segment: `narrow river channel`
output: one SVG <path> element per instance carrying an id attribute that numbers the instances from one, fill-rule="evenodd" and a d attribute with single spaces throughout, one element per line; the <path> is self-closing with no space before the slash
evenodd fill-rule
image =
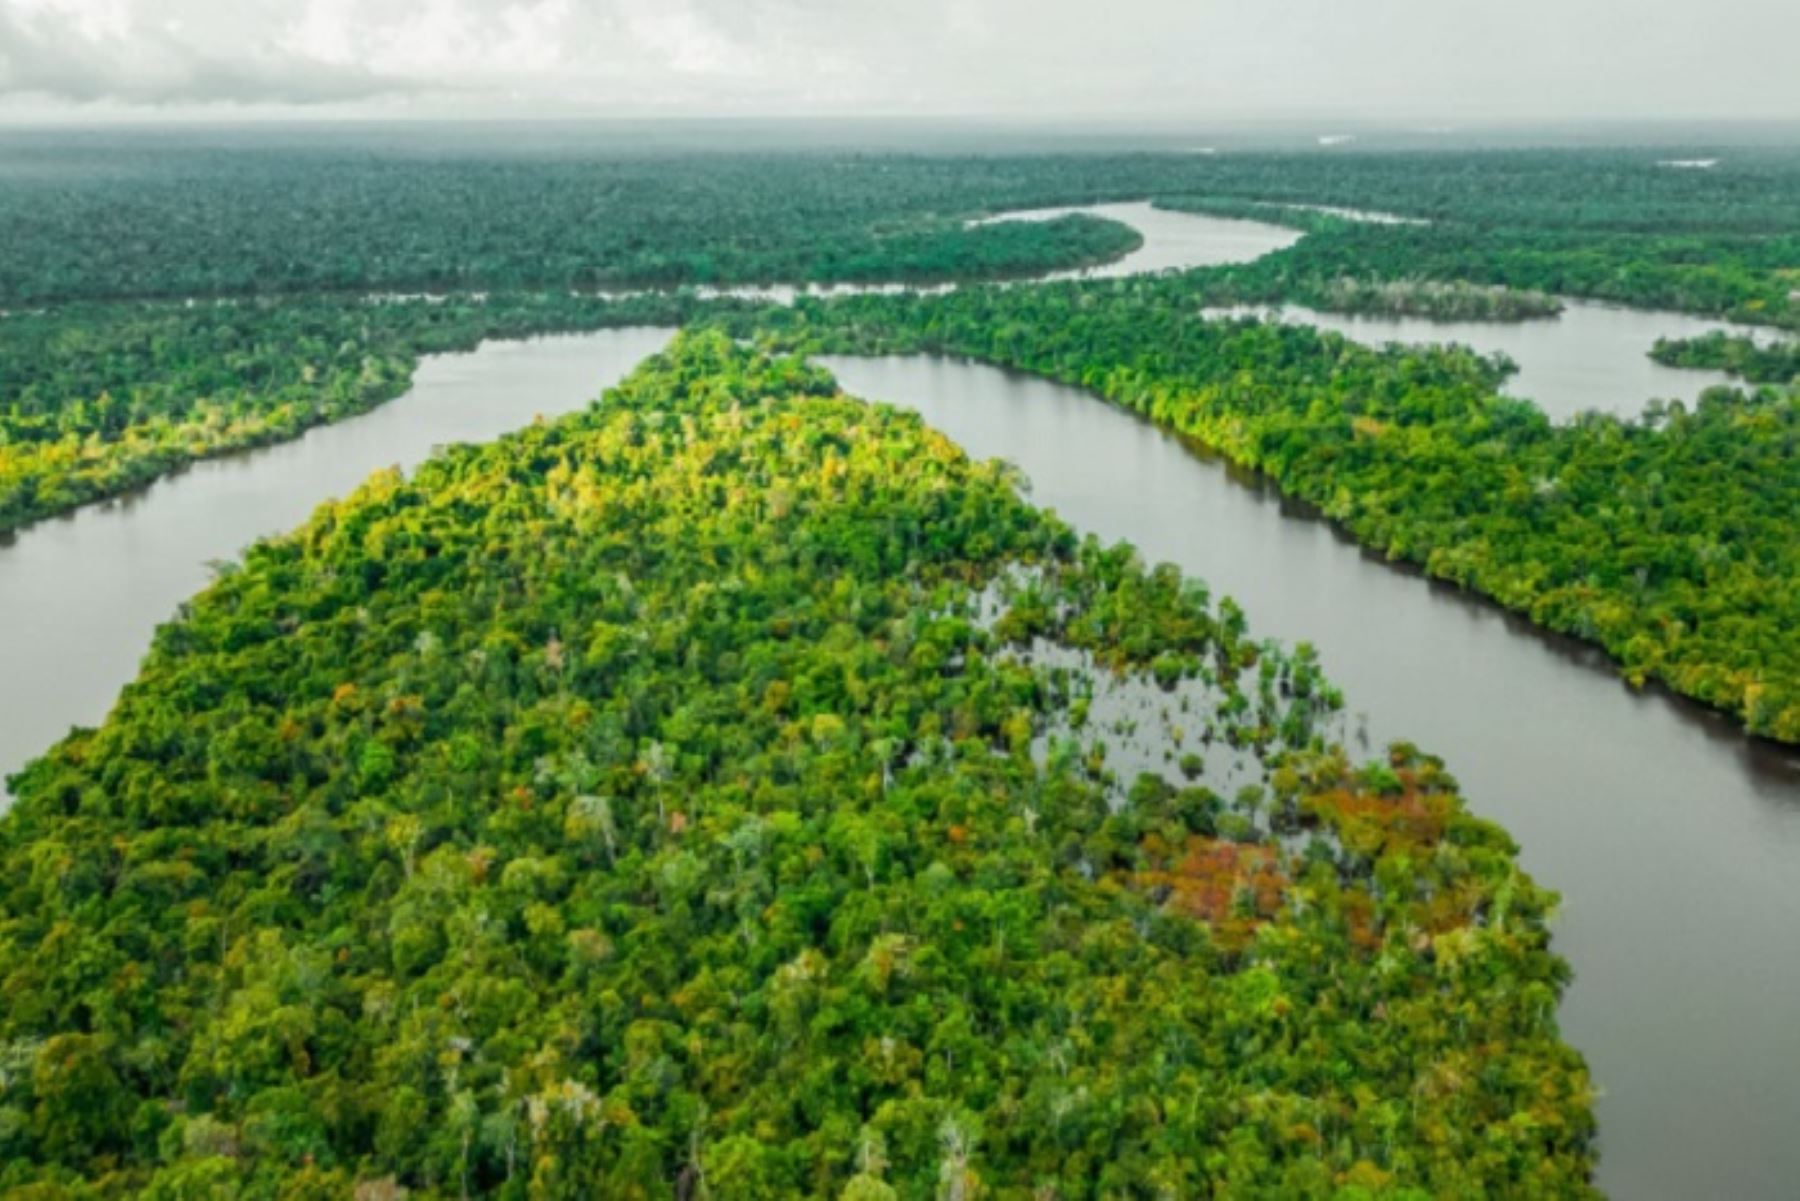
<path id="1" fill-rule="evenodd" d="M 203 462 L 140 493 L 36 524 L 0 545 L 0 782 L 77 725 L 99 725 L 121 687 L 133 677 L 155 628 L 208 582 L 213 561 L 233 559 L 253 540 L 303 523 L 319 502 L 346 494 L 372 472 L 388 466 L 413 467 L 444 443 L 487 441 L 533 420 L 579 409 L 666 343 L 673 331 L 628 329 L 580 336 L 485 344 L 473 354 L 436 357 L 422 363 L 410 392 L 369 414 L 311 431 L 293 442 Z"/>
<path id="2" fill-rule="evenodd" d="M 1477 812 L 1504 823 L 1521 842 L 1527 868 L 1566 898 L 1556 944 L 1578 975 L 1562 1014 L 1569 1039 L 1588 1056 L 1601 1089 L 1602 1185 L 1619 1198 L 1787 1197 L 1800 1174 L 1800 1026 L 1793 1018 L 1800 968 L 1800 758 L 1746 743 L 1724 722 L 1664 696 L 1630 693 L 1592 653 L 1538 633 L 1485 605 L 1377 562 L 1264 489 L 1084 392 L 975 365 L 917 358 L 829 361 L 850 392 L 914 407 L 976 455 L 1011 458 L 1033 479 L 1034 497 L 1082 530 L 1139 544 L 1148 559 L 1172 561 L 1243 603 L 1256 630 L 1287 641 L 1310 640 L 1367 725 L 1372 747 L 1403 737 L 1447 758 Z M 210 561 L 234 558 L 254 538 L 288 529 L 380 467 L 415 465 L 443 443 L 489 439 L 543 416 L 578 410 L 665 342 L 671 330 L 636 329 L 485 345 L 472 354 L 427 359 L 407 395 L 363 417 L 313 431 L 295 442 L 204 463 L 133 496 L 36 525 L 0 544 L 0 779 L 78 725 L 97 725 L 135 669 L 155 627 L 207 581 Z M 1289 230 L 1117 204 L 1093 210 L 1137 225 L 1146 246 L 1098 275 L 1247 260 L 1292 242 Z M 1642 369 L 1636 334 L 1593 354 L 1625 373 Z M 1642 387 L 1624 376 L 1586 386 L 1595 408 Z M 1586 338 L 1540 329 L 1577 349 Z"/>

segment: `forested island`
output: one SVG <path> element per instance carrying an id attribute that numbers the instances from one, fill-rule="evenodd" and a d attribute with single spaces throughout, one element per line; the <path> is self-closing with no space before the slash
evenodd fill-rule
<path id="1" fill-rule="evenodd" d="M 1336 696 L 1306 655 L 1251 640 L 1235 607 L 1030 509 L 1003 468 L 974 464 L 914 418 L 838 396 L 820 371 L 701 335 L 684 338 L 586 414 L 445 455 L 409 481 L 380 477 L 291 535 L 266 542 L 169 624 L 104 728 L 69 739 L 24 775 L 0 834 L 2 1184 L 101 1196 L 334 1196 L 385 1179 L 429 1195 L 665 1195 L 915 1197 L 942 1184 L 1001 1198 L 1228 1191 L 1326 1196 L 1581 1193 L 1591 1164 L 1588 1082 L 1553 1021 L 1565 967 L 1547 950 L 1547 897 L 1519 872 L 1505 834 L 1467 814 L 1444 767 L 1406 746 L 1358 767 L 1327 734 Z M 1146 771 L 1116 771 L 1089 708 L 1114 679 L 1136 679 L 1162 710 Z"/>
<path id="2" fill-rule="evenodd" d="M 1324 235 L 1307 238 L 1278 263 L 1283 285 L 1312 288 L 1337 277 L 1452 281 L 1740 318 L 1761 323 L 1800 328 L 1800 235 L 1793 218 L 1800 163 L 1791 150 L 1753 153 L 1726 173 L 1659 172 L 1639 151 L 1569 150 L 1463 154 L 1322 156 L 1246 163 L 1220 173 L 1190 195 L 1162 193 L 1157 203 L 1174 208 L 1276 221 Z M 1398 215 L 1402 221 L 1366 221 L 1342 215 L 1354 211 Z M 1339 214 L 1302 206 L 1323 201 L 1340 209 Z"/>

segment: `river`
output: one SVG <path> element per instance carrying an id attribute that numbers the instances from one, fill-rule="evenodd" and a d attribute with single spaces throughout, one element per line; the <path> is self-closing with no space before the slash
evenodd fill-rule
<path id="1" fill-rule="evenodd" d="M 67 733 L 72 725 L 96 725 L 104 718 L 120 688 L 133 677 L 154 629 L 209 580 L 213 561 L 235 558 L 254 539 L 299 525 L 322 500 L 347 493 L 372 472 L 388 466 L 412 467 L 445 443 L 489 440 L 544 415 L 554 416 L 580 408 L 669 340 L 672 330 L 625 329 L 587 335 L 484 344 L 473 354 L 433 357 L 422 362 L 409 393 L 363 416 L 311 430 L 295 441 L 207 461 L 128 496 L 35 524 L 0 545 L 0 780 Z"/>
<path id="2" fill-rule="evenodd" d="M 1484 354 L 1505 354 L 1520 367 L 1501 389 L 1506 394 L 1532 400 L 1554 420 L 1565 420 L 1583 411 L 1595 410 L 1623 417 L 1636 417 L 1650 399 L 1681 400 L 1689 406 L 1708 388 L 1737 383 L 1722 371 L 1663 366 L 1647 356 L 1659 337 L 1689 338 L 1722 331 L 1768 341 L 1766 333 L 1749 327 L 1672 312 L 1634 309 L 1564 298 L 1564 311 L 1556 317 L 1515 322 L 1439 321 L 1323 312 L 1299 306 L 1213 308 L 1202 311 L 1211 318 L 1263 317 L 1330 330 L 1365 345 L 1404 344 L 1461 344 Z"/>
<path id="3" fill-rule="evenodd" d="M 911 357 L 824 360 L 850 393 L 910 406 L 974 455 L 1012 460 L 1032 481 L 1032 498 L 1083 531 L 1136 543 L 1150 562 L 1171 561 L 1242 604 L 1255 631 L 1288 642 L 1310 640 L 1377 747 L 1403 737 L 1446 759 L 1475 811 L 1502 823 L 1521 844 L 1524 866 L 1565 898 L 1554 938 L 1578 977 L 1561 1010 L 1565 1035 L 1587 1057 L 1600 1089 L 1601 1185 L 1618 1199 L 1785 1198 L 1800 1178 L 1800 1027 L 1792 1007 L 1800 981 L 1800 756 L 1744 740 L 1728 722 L 1678 698 L 1628 690 L 1599 653 L 1537 630 L 1478 599 L 1389 566 L 1283 501 L 1274 491 L 1193 453 L 1134 415 L 1072 388 L 967 362 Z"/>
<path id="4" fill-rule="evenodd" d="M 989 219 L 988 223 L 1007 220 L 1047 220 L 1079 212 L 1120 222 L 1136 228 L 1144 240 L 1138 249 L 1117 260 L 1099 266 L 1061 271 L 1044 276 L 1044 280 L 1115 278 L 1160 271 L 1249 262 L 1297 243 L 1303 235 L 1297 230 L 1265 223 L 1156 209 L 1148 200 L 1008 212 Z"/>
<path id="5" fill-rule="evenodd" d="M 236 557 L 253 539 L 299 525 L 322 500 L 343 494 L 374 470 L 391 465 L 411 467 L 445 442 L 490 440 L 542 414 L 555 415 L 583 407 L 666 341 L 673 331 L 626 330 L 583 336 L 485 344 L 472 354 L 426 358 L 407 394 L 361 417 L 312 430 L 294 442 L 206 461 L 118 500 L 85 507 L 0 539 L 0 808 L 6 802 L 5 778 L 74 727 L 100 723 L 120 688 L 133 676 L 154 629 L 209 580 L 209 562 Z M 1293 243 L 1294 231 L 1254 222 L 1168 212 L 1132 201 L 1080 210 L 1131 223 L 1144 238 L 1141 247 L 1114 263 L 1069 274 L 1102 276 L 1247 261 Z M 718 290 L 787 304 L 800 289 L 776 286 Z M 1072 209 L 1006 213 L 993 219 L 1043 219 Z M 814 292 L 882 290 L 856 286 Z"/>
<path id="6" fill-rule="evenodd" d="M 1579 977 L 1562 1012 L 1569 1039 L 1589 1057 L 1601 1086 L 1602 1184 L 1621 1198 L 1785 1197 L 1800 1174 L 1800 1028 L 1789 1008 L 1800 989 L 1800 767 L 1793 756 L 1746 743 L 1725 721 L 1660 695 L 1630 693 L 1593 653 L 1539 633 L 1483 604 L 1375 561 L 1261 488 L 1087 393 L 974 365 L 914 358 L 831 362 L 852 392 L 912 405 L 977 455 L 1009 457 L 1031 475 L 1037 498 L 1083 530 L 1136 542 L 1152 560 L 1171 560 L 1243 602 L 1257 631 L 1286 640 L 1310 639 L 1376 740 L 1404 736 L 1447 758 L 1477 811 L 1504 823 L 1523 844 L 1526 867 L 1567 899 L 1556 943 Z M 74 726 L 97 724 L 136 667 L 154 628 L 209 579 L 208 562 L 235 557 L 254 538 L 289 528 L 381 466 L 413 466 L 445 442 L 486 440 L 532 420 L 579 409 L 665 342 L 671 331 L 640 329 L 485 345 L 473 353 L 425 360 L 408 394 L 374 411 L 284 444 L 199 464 L 137 494 L 34 525 L 0 545 L 0 775 L 15 770 Z M 1243 260 L 1291 242 L 1291 231 L 1131 206 L 1101 206 L 1140 225 L 1146 246 L 1094 275 Z M 1643 352 L 1614 350 L 1622 371 Z"/>

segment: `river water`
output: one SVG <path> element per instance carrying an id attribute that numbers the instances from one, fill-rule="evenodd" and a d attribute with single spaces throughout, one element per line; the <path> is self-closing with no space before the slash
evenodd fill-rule
<path id="1" fill-rule="evenodd" d="M 445 442 L 488 440 L 528 422 L 536 414 L 555 415 L 583 407 L 666 341 L 673 331 L 626 330 L 574 337 L 485 344 L 471 355 L 437 356 L 424 360 L 408 393 L 367 415 L 311 431 L 295 442 L 203 462 L 132 495 L 34 525 L 0 542 L 0 808 L 6 802 L 5 778 L 76 726 L 100 723 L 120 688 L 132 677 L 155 627 L 209 580 L 209 562 L 234 558 L 254 539 L 296 526 L 323 500 L 344 494 L 374 470 L 391 465 L 412 466 Z M 1294 231 L 1253 222 L 1166 212 L 1140 202 L 1094 206 L 1088 211 L 1135 225 L 1144 245 L 1116 263 L 1071 274 L 1101 276 L 1246 261 L 1292 244 Z M 719 290 L 787 304 L 799 290 L 790 285 Z M 1040 219 L 1070 210 L 1031 210 L 993 219 Z M 888 290 L 852 286 L 835 292 Z"/>
<path id="2" fill-rule="evenodd" d="M 1567 298 L 1563 313 L 1553 318 L 1515 322 L 1440 321 L 1329 313 L 1298 306 L 1213 308 L 1202 311 L 1209 317 L 1262 317 L 1326 329 L 1363 344 L 1461 344 L 1484 354 L 1507 354 L 1520 368 L 1501 388 L 1506 394 L 1532 400 L 1555 420 L 1565 420 L 1583 411 L 1596 410 L 1624 417 L 1637 416 L 1650 399 L 1681 400 L 1690 407 L 1706 388 L 1735 384 L 1724 372 L 1663 366 L 1647 356 L 1659 337 L 1690 338 L 1717 331 L 1768 339 L 1751 328 L 1674 312 L 1638 310 Z"/>
<path id="3" fill-rule="evenodd" d="M 1447 758 L 1477 811 L 1504 823 L 1523 844 L 1526 867 L 1567 898 L 1557 944 L 1578 974 L 1563 1013 L 1568 1036 L 1590 1059 L 1602 1089 L 1603 1185 L 1622 1198 L 1789 1197 L 1800 1166 L 1800 1024 L 1792 1015 L 1800 983 L 1800 768 L 1793 757 L 1747 744 L 1723 721 L 1661 696 L 1631 694 L 1592 654 L 1368 557 L 1319 524 L 1127 414 L 1079 391 L 970 364 L 913 359 L 832 361 L 850 391 L 914 406 L 977 455 L 1010 457 L 1031 475 L 1038 499 L 1081 529 L 1138 543 L 1150 559 L 1172 561 L 1241 601 L 1262 634 L 1314 643 L 1375 741 L 1404 736 Z M 376 468 L 414 465 L 443 443 L 489 439 L 532 420 L 579 409 L 665 342 L 671 331 L 642 329 L 484 345 L 472 354 L 426 359 L 406 395 L 367 415 L 312 431 L 294 442 L 200 464 L 138 494 L 38 524 L 0 544 L 0 777 L 79 725 L 97 724 L 133 673 L 154 628 L 254 538 L 294 527 L 325 499 L 343 494 Z M 1099 207 L 1145 232 L 1145 248 L 1100 275 L 1245 260 L 1292 242 L 1292 231 L 1127 205 Z M 1613 349 L 1619 371 L 1634 369 L 1642 349 Z"/>
<path id="4" fill-rule="evenodd" d="M 1144 273 L 1248 262 L 1294 245 L 1303 236 L 1299 231 L 1260 222 L 1177 212 L 1156 208 L 1148 201 L 1142 201 L 1007 212 L 989 220 L 1046 220 L 1075 213 L 1085 213 L 1131 225 L 1144 237 L 1141 247 L 1122 258 L 1100 266 L 1056 272 L 1042 277 L 1047 280 L 1117 278 Z"/>
<path id="5" fill-rule="evenodd" d="M 427 358 L 407 394 L 363 416 L 315 429 L 289 443 L 206 461 L 133 495 L 36 524 L 0 545 L 0 780 L 77 726 L 97 725 L 122 686 L 133 677 L 154 629 L 210 579 L 210 562 L 235 558 L 252 540 L 302 523 L 321 501 L 346 494 L 372 472 L 387 466 L 413 467 L 442 444 L 489 440 L 533 420 L 579 409 L 667 342 L 672 330 L 625 329 L 580 336 L 485 344 L 473 354 Z"/>
<path id="6" fill-rule="evenodd" d="M 1800 1023 L 1794 1011 L 1800 980 L 1800 757 L 1746 741 L 1725 721 L 1677 698 L 1629 691 L 1597 653 L 1537 631 L 1480 600 L 1390 567 L 1258 485 L 1198 455 L 1131 414 L 1073 388 L 961 361 L 913 357 L 824 360 L 850 393 L 909 406 L 976 456 L 1010 459 L 1032 480 L 1032 498 L 1083 531 L 1136 543 L 1149 562 L 1168 561 L 1242 603 L 1255 631 L 1289 642 L 1310 640 L 1376 748 L 1401 737 L 1445 758 L 1476 812 L 1502 823 L 1521 844 L 1526 869 L 1565 898 L 1555 938 L 1578 977 L 1561 1011 L 1566 1037 L 1587 1056 L 1600 1089 L 1601 1185 L 1618 1198 L 1787 1198 L 1800 1178 Z"/>

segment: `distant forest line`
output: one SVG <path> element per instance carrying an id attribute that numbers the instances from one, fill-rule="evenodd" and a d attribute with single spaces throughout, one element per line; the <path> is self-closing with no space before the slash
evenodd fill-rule
<path id="1" fill-rule="evenodd" d="M 15 143 L 0 166 L 0 305 L 17 307 L 69 300 L 325 291 L 582 288 L 723 283 L 826 282 L 992 277 L 1078 265 L 1120 250 L 1091 227 L 965 228 L 966 218 L 1012 209 L 1138 198 L 1309 226 L 1315 234 L 1288 256 L 1292 278 L 1316 281 L 1343 276 L 1469 280 L 1794 325 L 1800 262 L 1800 154 L 1765 149 L 1736 151 L 1711 170 L 1668 170 L 1655 150 L 1539 150 L 1436 153 L 929 155 L 771 152 L 585 157 L 579 152 L 383 155 L 326 140 L 258 150 L 176 138 L 134 149 L 131 143 Z M 1281 206 L 1299 204 L 1382 210 L 1426 223 L 1369 226 Z"/>

